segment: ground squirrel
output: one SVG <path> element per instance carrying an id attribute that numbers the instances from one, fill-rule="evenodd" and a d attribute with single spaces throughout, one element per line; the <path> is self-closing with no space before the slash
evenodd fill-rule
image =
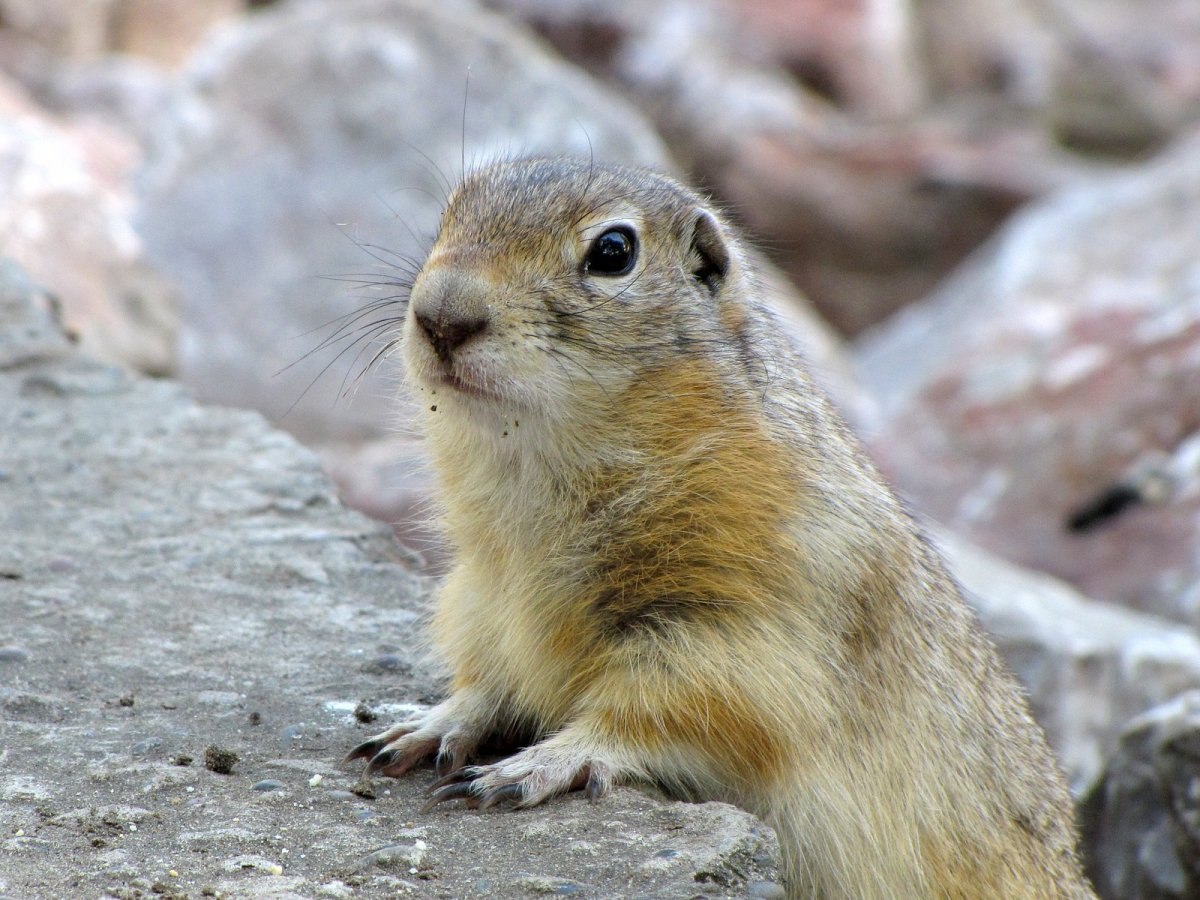
<path id="1" fill-rule="evenodd" d="M 1042 734 L 950 576 L 809 375 L 758 287 L 751 255 L 710 203 L 662 174 L 567 159 L 526 159 L 495 164 L 468 176 L 450 197 L 431 251 L 412 286 L 401 342 L 406 368 L 423 403 L 428 445 L 439 478 L 453 565 L 437 600 L 433 638 L 454 672 L 446 701 L 352 750 L 372 771 L 397 777 L 433 755 L 443 773 L 430 803 L 464 797 L 471 806 L 531 805 L 576 788 L 595 798 L 616 782 L 653 782 L 679 798 L 727 800 L 761 816 L 779 835 L 789 898 L 1093 898 L 1076 861 L 1072 804 Z M 526 747 L 493 765 L 471 765 L 484 741 L 501 734 Z"/>

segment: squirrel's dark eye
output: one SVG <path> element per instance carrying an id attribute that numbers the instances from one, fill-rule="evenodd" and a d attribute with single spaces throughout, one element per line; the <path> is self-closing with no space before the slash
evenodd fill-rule
<path id="1" fill-rule="evenodd" d="M 624 275 L 632 269 L 636 258 L 637 245 L 635 235 L 628 227 L 612 228 L 600 234 L 593 242 L 584 263 L 584 271 L 588 273 L 613 276 Z"/>

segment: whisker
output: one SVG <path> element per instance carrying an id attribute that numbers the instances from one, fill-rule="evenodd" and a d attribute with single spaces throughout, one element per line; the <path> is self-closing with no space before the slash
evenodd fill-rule
<path id="1" fill-rule="evenodd" d="M 367 317 L 395 305 L 406 308 L 406 304 L 397 297 L 380 298 L 353 312 L 335 319 L 305 333 L 310 334 L 340 322 L 337 328 L 314 347 L 296 360 L 274 373 L 277 376 L 300 364 L 316 353 L 324 351 L 344 340 L 351 339 L 358 340 L 375 322 L 371 322 L 357 328 L 352 327 Z M 383 323 L 403 323 L 404 315 L 388 317 L 377 321 Z"/>

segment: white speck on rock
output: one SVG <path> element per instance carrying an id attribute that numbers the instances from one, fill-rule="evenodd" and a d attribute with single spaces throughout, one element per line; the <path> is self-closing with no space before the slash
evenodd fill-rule
<path id="1" fill-rule="evenodd" d="M 1108 350 L 1102 346 L 1093 344 L 1075 346 L 1049 363 L 1043 375 L 1043 382 L 1049 390 L 1059 391 L 1072 387 L 1103 367 L 1111 359 Z"/>
<path id="2" fill-rule="evenodd" d="M 1004 494 L 1011 480 L 1008 471 L 996 468 L 989 470 L 975 487 L 963 495 L 958 504 L 956 517 L 959 521 L 976 522 L 990 518 L 997 502 Z"/>

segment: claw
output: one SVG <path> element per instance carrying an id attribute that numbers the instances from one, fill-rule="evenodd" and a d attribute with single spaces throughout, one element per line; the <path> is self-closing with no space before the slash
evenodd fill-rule
<path id="1" fill-rule="evenodd" d="M 488 791 L 480 797 L 478 808 L 482 811 L 498 803 L 506 801 L 514 801 L 517 806 L 524 797 L 524 792 L 520 783 L 516 782 L 499 786 Z"/>
<path id="2" fill-rule="evenodd" d="M 352 749 L 342 761 L 343 766 L 357 759 L 370 759 L 376 756 L 386 743 L 383 739 L 378 737 L 369 739 L 361 743 Z"/>
<path id="3" fill-rule="evenodd" d="M 384 749 L 371 758 L 367 768 L 368 773 L 378 773 L 390 777 L 399 777 L 407 773 L 423 760 L 435 752 L 440 742 L 440 738 L 431 738 L 417 743 L 405 751 Z"/>
<path id="4" fill-rule="evenodd" d="M 594 803 L 598 800 L 603 797 L 607 790 L 605 783 L 598 773 L 587 767 L 580 775 L 586 775 L 586 781 L 584 785 L 585 793 L 587 798 L 590 803 Z"/>
<path id="5" fill-rule="evenodd" d="M 379 751 L 371 757 L 366 768 L 367 775 L 374 774 L 389 765 L 400 755 L 398 751 L 385 749 Z"/>
<path id="6" fill-rule="evenodd" d="M 431 794 L 439 789 L 453 784 L 457 784 L 473 780 L 479 775 L 478 770 L 474 767 L 460 767 L 450 772 L 443 775 L 427 787 L 426 792 L 427 795 Z"/>
<path id="7" fill-rule="evenodd" d="M 439 778 L 459 771 L 464 768 L 466 761 L 466 754 L 461 750 L 456 750 L 451 754 L 445 754 L 440 751 L 435 759 L 435 772 Z"/>
<path id="8" fill-rule="evenodd" d="M 476 799 L 474 796 L 475 784 L 473 780 L 448 784 L 435 791 L 421 809 L 421 813 L 428 813 L 436 806 L 445 801 L 459 799 L 468 799 L 468 806 L 472 805 L 471 800 Z"/>

